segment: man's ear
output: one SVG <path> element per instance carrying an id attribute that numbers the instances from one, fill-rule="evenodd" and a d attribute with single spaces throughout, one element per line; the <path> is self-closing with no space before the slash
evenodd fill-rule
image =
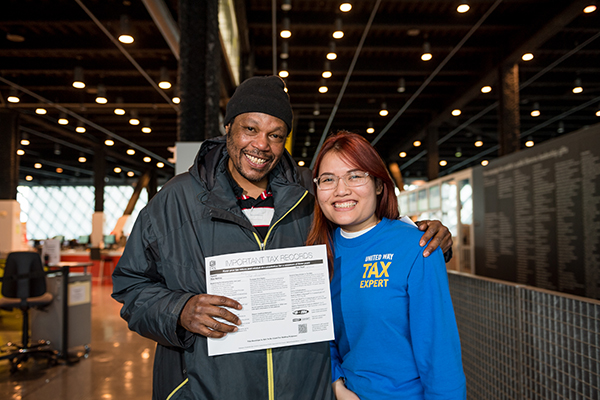
<path id="1" fill-rule="evenodd" d="M 229 134 L 231 127 L 231 123 L 230 123 L 225 126 L 225 130 L 226 134 Z"/>

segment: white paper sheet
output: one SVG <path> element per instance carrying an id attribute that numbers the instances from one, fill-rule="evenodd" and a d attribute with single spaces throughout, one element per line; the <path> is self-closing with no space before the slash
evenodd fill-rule
<path id="1" fill-rule="evenodd" d="M 240 318 L 242 322 L 237 332 L 227 334 L 224 338 L 208 339 L 208 356 L 333 340 L 334 336 L 326 249 L 326 245 L 318 245 L 250 252 L 237 253 L 206 258 L 206 272 L 207 290 L 209 294 L 221 295 L 234 299 L 242 304 L 243 310 L 228 309 Z"/>

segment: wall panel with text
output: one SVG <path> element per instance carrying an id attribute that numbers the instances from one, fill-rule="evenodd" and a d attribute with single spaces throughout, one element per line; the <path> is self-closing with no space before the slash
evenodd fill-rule
<path id="1" fill-rule="evenodd" d="M 476 274 L 581 296 L 600 299 L 600 124 L 598 124 L 498 159 L 486 166 L 473 169 Z"/>

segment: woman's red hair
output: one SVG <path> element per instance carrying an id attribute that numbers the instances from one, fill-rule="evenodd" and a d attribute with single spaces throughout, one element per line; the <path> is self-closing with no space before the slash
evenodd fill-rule
<path id="1" fill-rule="evenodd" d="M 368 172 L 370 176 L 382 183 L 383 189 L 381 194 L 377 196 L 377 205 L 375 213 L 379 220 L 383 218 L 398 219 L 399 213 L 397 199 L 395 193 L 395 186 L 381 157 L 365 138 L 357 134 L 345 131 L 341 131 L 326 139 L 317 157 L 313 172 L 313 178 L 318 177 L 320 166 L 324 156 L 331 151 L 335 152 L 347 163 L 362 171 Z M 317 200 L 315 206 L 313 222 L 306 241 L 307 245 L 326 244 L 329 261 L 329 268 L 330 276 L 333 277 L 333 256 L 332 241 L 333 233 L 337 225 L 326 219 Z M 319 190 L 313 182 L 315 193 Z"/>

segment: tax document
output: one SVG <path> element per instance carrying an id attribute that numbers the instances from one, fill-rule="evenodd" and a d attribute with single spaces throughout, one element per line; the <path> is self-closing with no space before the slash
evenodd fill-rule
<path id="1" fill-rule="evenodd" d="M 316 245 L 260 251 L 237 253 L 206 258 L 206 271 L 207 293 L 229 297 L 241 303 L 243 310 L 227 309 L 239 317 L 242 322 L 237 332 L 229 333 L 223 338 L 208 338 L 208 355 L 211 356 L 301 344 L 333 340 L 334 336 L 326 249 L 326 245 Z"/>

